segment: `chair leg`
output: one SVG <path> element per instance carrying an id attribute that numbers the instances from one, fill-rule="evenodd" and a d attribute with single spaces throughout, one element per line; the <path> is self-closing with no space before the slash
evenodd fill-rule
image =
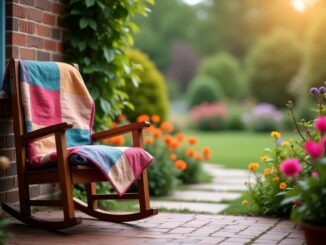
<path id="1" fill-rule="evenodd" d="M 94 182 L 86 184 L 86 188 L 87 196 L 88 207 L 92 209 L 96 209 L 98 208 L 97 201 L 92 198 L 93 197 L 91 196 L 96 194 L 96 184 L 97 183 Z"/>
<path id="2" fill-rule="evenodd" d="M 145 211 L 150 209 L 150 200 L 148 186 L 147 170 L 144 170 L 144 171 L 140 177 L 139 181 L 138 182 L 139 201 L 140 208 L 141 212 Z"/>
<path id="3" fill-rule="evenodd" d="M 68 163 L 67 154 L 67 148 L 65 136 L 64 132 L 56 132 L 55 136 L 57 151 L 59 177 L 61 192 L 61 198 L 63 205 L 64 219 L 66 220 L 75 219 L 75 212 L 73 199 L 72 188 L 72 183 L 70 167 Z"/>

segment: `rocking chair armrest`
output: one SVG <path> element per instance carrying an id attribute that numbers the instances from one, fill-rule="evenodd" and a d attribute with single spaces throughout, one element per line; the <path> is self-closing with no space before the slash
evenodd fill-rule
<path id="1" fill-rule="evenodd" d="M 60 131 L 65 131 L 68 129 L 72 128 L 74 126 L 70 123 L 64 122 L 65 123 L 61 123 L 53 125 L 39 129 L 27 133 L 21 136 L 21 140 L 26 143 L 35 141 L 49 136 L 50 135 Z"/>
<path id="2" fill-rule="evenodd" d="M 94 141 L 98 141 L 105 138 L 108 138 L 116 136 L 137 130 L 141 130 L 146 127 L 148 127 L 150 126 L 150 122 L 145 121 L 145 122 L 132 123 L 130 124 L 114 128 L 101 132 L 92 134 L 92 140 Z"/>

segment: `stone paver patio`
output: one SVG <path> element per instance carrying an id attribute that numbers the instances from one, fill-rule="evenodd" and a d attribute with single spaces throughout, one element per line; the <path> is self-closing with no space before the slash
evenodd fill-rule
<path id="1" fill-rule="evenodd" d="M 66 230 L 55 232 L 34 229 L 19 222 L 14 220 L 8 229 L 14 236 L 8 240 L 6 244 L 14 244 L 35 245 L 44 244 L 48 245 L 57 244 L 90 244 L 94 245 L 101 244 L 120 244 L 118 245 L 131 244 L 135 245 L 142 244 L 166 244 L 170 245 L 179 244 L 215 244 L 230 245 L 253 244 L 268 244 L 299 245 L 304 244 L 304 240 L 302 232 L 296 228 L 291 221 L 269 218 L 214 215 L 190 214 L 181 214 L 161 213 L 149 219 L 124 224 L 105 222 L 96 220 L 79 213 L 77 214 L 85 219 L 81 225 Z M 42 211 L 37 214 L 45 218 L 56 218 L 61 215 L 56 211 Z"/>

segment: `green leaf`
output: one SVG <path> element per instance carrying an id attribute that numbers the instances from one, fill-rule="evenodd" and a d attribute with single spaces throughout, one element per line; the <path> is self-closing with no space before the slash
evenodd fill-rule
<path id="1" fill-rule="evenodd" d="M 106 113 L 110 113 L 111 109 L 111 107 L 108 101 L 102 98 L 100 98 L 100 103 L 102 110 Z"/>
<path id="2" fill-rule="evenodd" d="M 105 48 L 104 50 L 103 48 L 104 54 L 104 56 L 107 61 L 108 62 L 110 63 L 114 60 L 115 56 L 114 51 L 110 49 Z"/>
<path id="3" fill-rule="evenodd" d="M 95 4 L 95 0 L 86 0 L 86 6 L 89 7 L 93 6 Z"/>
<path id="4" fill-rule="evenodd" d="M 88 25 L 88 19 L 86 18 L 81 18 L 79 22 L 79 25 L 81 29 L 83 29 L 87 27 Z"/>
<path id="5" fill-rule="evenodd" d="M 284 205 L 294 203 L 295 201 L 299 201 L 301 199 L 301 195 L 295 195 L 297 196 L 289 197 L 288 197 L 284 199 L 283 200 L 281 203 L 281 205 Z"/>
<path id="6" fill-rule="evenodd" d="M 96 22 L 92 19 L 88 19 L 88 24 L 95 32 L 97 30 L 97 26 Z"/>

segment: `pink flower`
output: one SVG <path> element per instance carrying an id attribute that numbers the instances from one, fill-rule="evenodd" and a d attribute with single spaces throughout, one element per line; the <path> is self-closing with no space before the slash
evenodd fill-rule
<path id="1" fill-rule="evenodd" d="M 326 132 L 326 116 L 320 116 L 320 117 L 316 119 L 315 124 L 316 129 L 320 132 Z"/>
<path id="2" fill-rule="evenodd" d="M 312 178 L 313 177 L 318 177 L 319 176 L 318 172 L 314 171 L 311 173 Z"/>
<path id="3" fill-rule="evenodd" d="M 321 138 L 320 142 L 321 144 L 324 148 L 325 150 L 326 148 L 326 136 L 325 136 Z"/>
<path id="4" fill-rule="evenodd" d="M 323 155 L 324 149 L 322 145 L 311 140 L 309 140 L 305 143 L 304 147 L 308 154 L 313 158 L 318 158 Z"/>
<path id="5" fill-rule="evenodd" d="M 290 158 L 283 161 L 280 166 L 280 169 L 285 177 L 293 177 L 299 175 L 301 171 L 301 167 L 300 163 L 297 159 L 291 158 Z"/>

